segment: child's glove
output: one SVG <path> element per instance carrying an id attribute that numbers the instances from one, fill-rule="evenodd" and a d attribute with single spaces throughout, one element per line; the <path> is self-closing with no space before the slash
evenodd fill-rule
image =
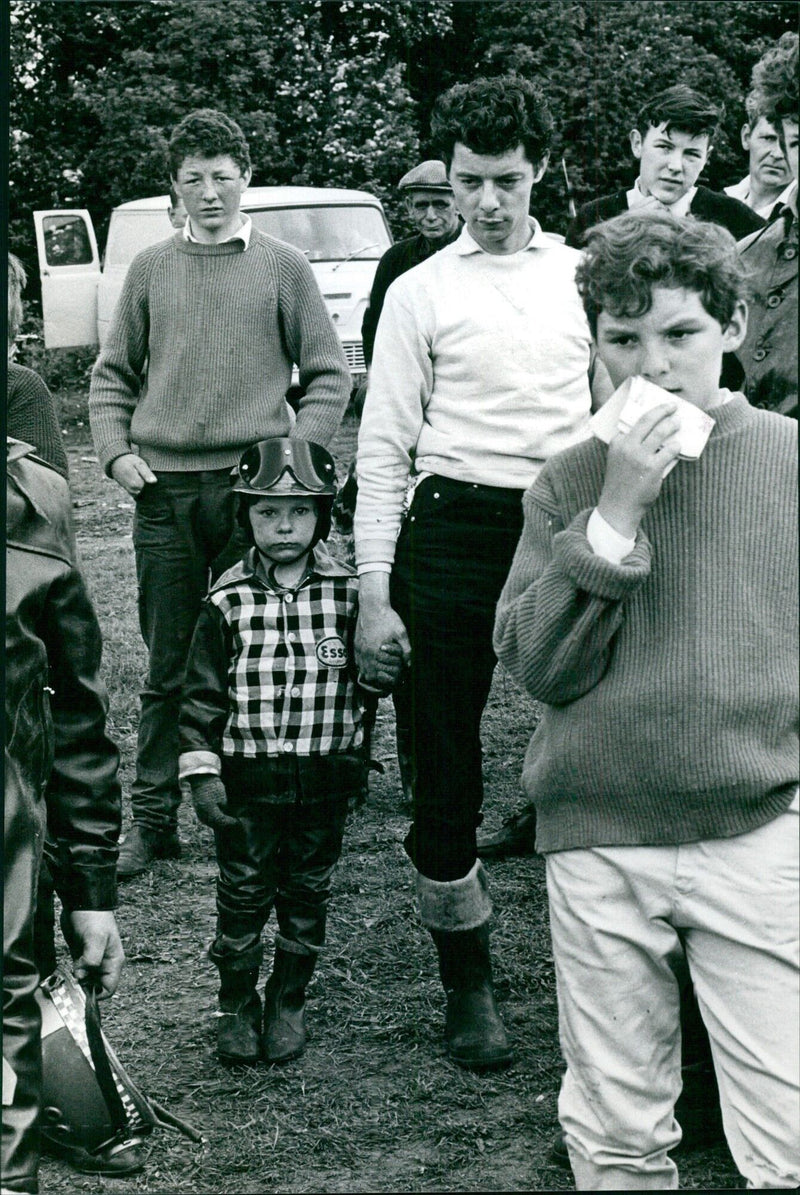
<path id="1" fill-rule="evenodd" d="M 225 812 L 227 805 L 227 795 L 223 782 L 217 775 L 199 774 L 188 777 L 195 812 L 200 822 L 215 830 L 223 830 L 237 825 L 238 821 Z"/>

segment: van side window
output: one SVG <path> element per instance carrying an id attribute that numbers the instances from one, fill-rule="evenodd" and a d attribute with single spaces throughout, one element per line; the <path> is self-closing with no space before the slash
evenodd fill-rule
<path id="1" fill-rule="evenodd" d="M 47 265 L 57 266 L 91 264 L 92 260 L 92 251 L 85 223 L 80 216 L 70 215 L 53 215 L 44 217 L 43 228 Z"/>

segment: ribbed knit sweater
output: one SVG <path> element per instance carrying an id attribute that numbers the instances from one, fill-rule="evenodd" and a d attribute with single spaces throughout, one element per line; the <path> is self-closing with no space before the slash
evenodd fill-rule
<path id="1" fill-rule="evenodd" d="M 107 473 L 115 457 L 136 450 L 154 470 L 195 471 L 233 466 L 246 446 L 262 438 L 293 434 L 327 446 L 335 436 L 349 396 L 350 378 L 344 354 L 307 260 L 298 250 L 254 229 L 247 251 L 240 240 L 215 245 L 187 242 L 180 233 L 139 253 L 131 264 L 109 333 L 93 372 L 90 393 L 91 430 L 100 461 Z M 300 383 L 307 389 L 294 426 L 284 395 L 290 383 L 293 362 L 298 363 Z"/>
<path id="2" fill-rule="evenodd" d="M 68 464 L 54 398 L 42 378 L 34 371 L 15 362 L 9 362 L 7 381 L 7 435 L 34 446 L 38 456 L 47 462 L 64 477 L 68 477 Z"/>
<path id="3" fill-rule="evenodd" d="M 547 704 L 526 756 L 523 779 L 537 810 L 537 849 L 546 852 L 587 846 L 674 844 L 737 835 L 773 819 L 788 807 L 798 780 L 798 716 L 797 427 L 791 419 L 753 408 L 738 394 L 711 412 L 717 423 L 699 462 L 678 462 L 642 523 L 633 552 L 617 565 L 591 552 L 585 528 L 602 490 L 607 446 L 593 439 L 553 457 L 524 497 L 525 528 L 496 613 L 495 648 L 502 663 L 533 697 Z"/>

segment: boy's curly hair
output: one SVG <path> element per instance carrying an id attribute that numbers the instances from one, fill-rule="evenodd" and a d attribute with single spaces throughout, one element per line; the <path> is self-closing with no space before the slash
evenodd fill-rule
<path id="1" fill-rule="evenodd" d="M 475 153 L 485 155 L 500 155 L 514 150 L 521 144 L 529 161 L 535 165 L 541 163 L 551 146 L 554 133 L 554 123 L 543 94 L 536 85 L 515 74 L 491 78 L 480 77 L 467 84 L 457 84 L 438 97 L 432 114 L 431 133 L 438 152 L 450 169 L 455 143 L 459 142 Z"/>
<path id="2" fill-rule="evenodd" d="M 180 121 L 173 131 L 168 144 L 169 174 L 172 179 L 176 178 L 179 169 L 186 157 L 193 156 L 208 158 L 226 155 L 230 156 L 244 175 L 251 167 L 248 144 L 240 127 L 236 122 L 218 110 L 205 108 L 191 111 Z"/>
<path id="3" fill-rule="evenodd" d="M 646 314 L 651 309 L 653 288 L 685 289 L 699 294 L 704 309 L 724 327 L 729 323 L 738 300 L 746 297 L 745 270 L 740 261 L 734 237 L 724 227 L 687 217 L 678 219 L 667 213 L 631 211 L 589 229 L 585 250 L 576 270 L 576 281 L 592 332 L 596 336 L 598 314 L 604 310 L 617 317 L 635 318 Z"/>
<path id="4" fill-rule="evenodd" d="M 753 68 L 751 86 L 760 111 L 772 124 L 786 118 L 797 120 L 800 106 L 798 87 L 798 45 L 800 41 L 796 32 L 785 32 L 772 48 L 767 51 Z"/>

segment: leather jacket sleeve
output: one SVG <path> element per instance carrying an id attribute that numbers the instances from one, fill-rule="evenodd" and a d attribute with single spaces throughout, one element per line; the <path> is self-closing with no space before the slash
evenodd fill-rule
<path id="1" fill-rule="evenodd" d="M 206 600 L 202 606 L 190 648 L 183 690 L 179 723 L 179 749 L 182 757 L 187 752 L 205 751 L 220 755 L 222 736 L 229 708 L 228 691 L 228 671 L 230 654 L 227 627 L 217 607 Z"/>
<path id="2" fill-rule="evenodd" d="M 81 574 L 75 568 L 57 578 L 50 587 L 41 632 L 48 653 L 54 738 L 54 763 L 45 793 L 54 880 L 65 910 L 115 908 L 116 904 L 116 866 L 121 819 L 121 795 L 118 777 L 119 755 L 115 745 L 106 734 L 107 694 L 99 673 L 102 647 L 100 628 Z"/>

